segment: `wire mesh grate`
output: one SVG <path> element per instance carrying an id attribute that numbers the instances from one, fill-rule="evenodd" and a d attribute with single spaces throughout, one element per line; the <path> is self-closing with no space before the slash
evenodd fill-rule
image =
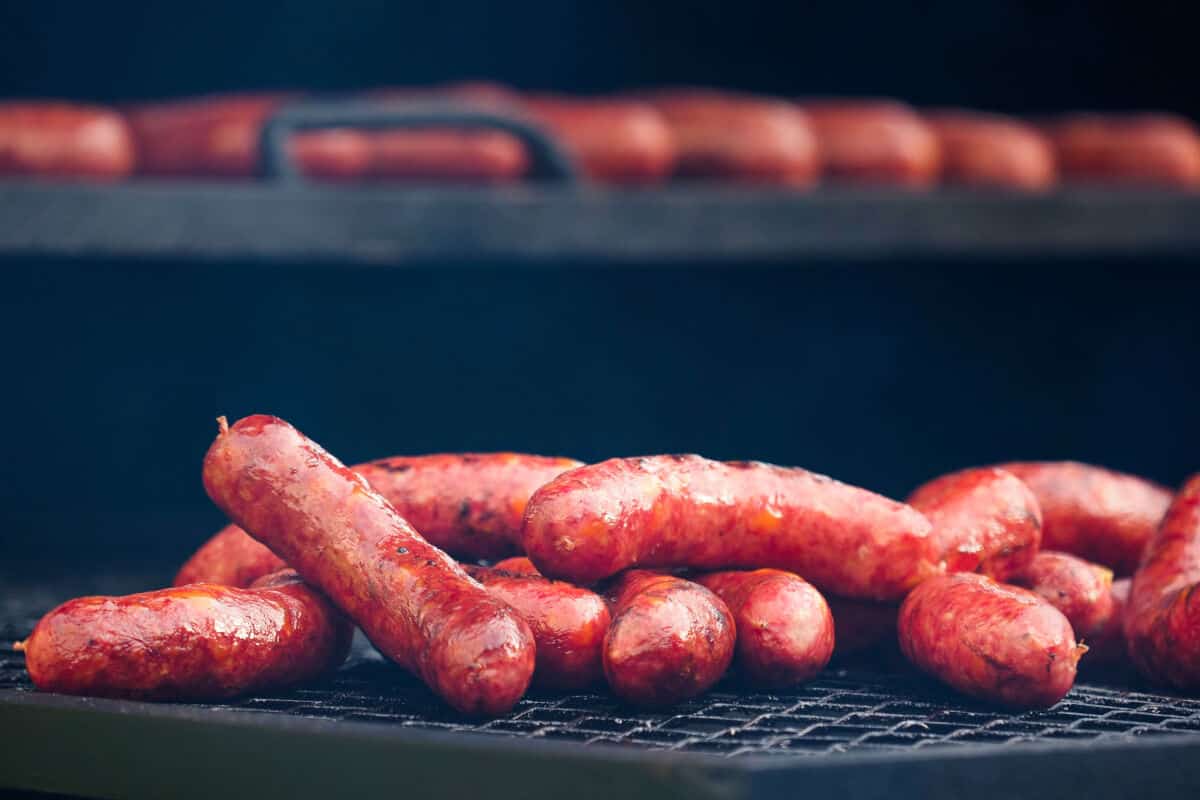
<path id="1" fill-rule="evenodd" d="M 830 669 L 810 684 L 779 692 L 760 692 L 726 681 L 706 695 L 666 709 L 649 711 L 632 708 L 603 692 L 561 695 L 529 694 L 511 713 L 494 719 L 466 720 L 435 698 L 421 683 L 381 658 L 359 635 L 345 667 L 323 682 L 201 706 L 219 713 L 277 714 L 403 726 L 407 728 L 574 742 L 590 745 L 698 752 L 734 757 L 748 754 L 789 756 L 1015 744 L 1036 741 L 1086 741 L 1200 735 L 1200 699 L 1155 694 L 1127 685 L 1079 682 L 1063 702 L 1050 709 L 1012 713 L 963 698 L 912 671 L 862 664 Z M 0 619 L 0 691 L 33 692 L 22 657 L 11 644 L 29 633 L 37 616 L 19 612 Z"/>

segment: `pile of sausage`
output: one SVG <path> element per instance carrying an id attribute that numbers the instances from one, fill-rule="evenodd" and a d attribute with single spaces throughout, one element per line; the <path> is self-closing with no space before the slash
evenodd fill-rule
<path id="1" fill-rule="evenodd" d="M 358 96 L 383 104 L 409 100 L 446 99 L 480 109 L 519 117 L 542 129 L 573 157 L 589 180 L 612 184 L 650 184 L 670 178 L 702 178 L 805 188 L 824 180 L 917 188 L 943 183 L 1033 191 L 1049 189 L 1061 180 L 1200 188 L 1200 132 L 1187 120 L 1169 113 L 1069 114 L 1036 121 L 966 110 L 918 111 L 898 101 L 849 99 L 785 99 L 703 89 L 666 89 L 588 98 L 519 92 L 497 84 L 473 82 L 421 89 L 374 90 Z M 259 131 L 281 105 L 304 97 L 295 93 L 247 93 L 143 104 L 114 109 L 60 103 L 0 102 L 0 174 L 118 179 L 129 175 L 243 178 L 257 174 Z M 531 159 L 520 140 L 501 130 L 447 129 L 371 131 L 341 128 L 300 132 L 290 140 L 291 155 L 302 172 L 313 178 L 344 181 L 401 180 L 512 182 L 528 174 Z"/>
<path id="2" fill-rule="evenodd" d="M 393 457 L 348 468 L 283 420 L 259 414 L 221 428 L 202 465 L 205 490 L 231 521 L 181 568 L 174 587 L 125 597 L 85 597 L 47 613 L 21 648 L 34 684 L 46 691 L 145 699 L 215 698 L 304 681 L 334 669 L 346 658 L 352 625 L 357 625 L 384 656 L 415 675 L 451 706 L 466 714 L 499 714 L 513 707 L 532 682 L 546 690 L 581 690 L 603 681 L 630 705 L 665 706 L 705 692 L 731 670 L 743 684 L 781 688 L 814 678 L 835 655 L 896 644 L 912 664 L 966 694 L 1010 707 L 1052 706 L 1071 689 L 1081 657 L 1096 663 L 1131 661 L 1148 679 L 1183 689 L 1200 689 L 1200 474 L 1175 493 L 1139 478 L 1073 462 L 1015 463 L 963 470 L 925 483 L 904 504 L 805 470 L 752 462 L 717 462 L 690 454 L 619 458 L 588 465 L 568 459 L 506 453 Z"/>

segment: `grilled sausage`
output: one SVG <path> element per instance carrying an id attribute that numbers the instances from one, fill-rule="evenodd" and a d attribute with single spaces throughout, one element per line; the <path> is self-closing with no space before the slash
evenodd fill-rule
<path id="1" fill-rule="evenodd" d="M 0 176 L 17 175 L 56 178 L 119 179 L 132 173 L 135 159 L 134 148 L 128 127 L 118 113 L 104 108 L 56 102 L 1 102 L 0 107 Z"/>
<path id="2" fill-rule="evenodd" d="M 915 666 L 964 693 L 991 702 L 1013 707 L 1048 707 L 1058 702 L 1073 685 L 1078 660 L 1088 648 L 1076 644 L 1070 624 L 1064 615 L 1040 597 L 1024 589 L 1000 584 L 985 576 L 971 573 L 957 573 L 929 579 L 912 591 L 902 604 L 898 620 L 898 637 L 902 652 Z"/>
<path id="3" fill-rule="evenodd" d="M 1082 663 L 1086 667 L 1125 665 L 1131 663 L 1127 652 L 1123 628 L 1125 613 L 1132 584 L 1132 578 L 1123 578 L 1112 582 L 1110 593 L 1113 610 L 1104 626 L 1089 643 L 1089 651 Z"/>
<path id="4" fill-rule="evenodd" d="M 534 671 L 534 641 L 529 627 L 511 607 L 490 595 L 448 556 L 424 540 L 369 484 L 287 423 L 275 417 L 256 414 L 228 427 L 222 417 L 220 432 L 204 459 L 203 479 L 209 496 L 230 518 L 280 556 L 352 618 L 382 654 L 416 674 L 452 706 L 463 713 L 499 713 L 510 709 L 522 696 Z"/>
<path id="5" fill-rule="evenodd" d="M 1088 644 L 1110 626 L 1115 612 L 1112 593 L 1113 575 L 1111 570 L 1066 553 L 1045 551 L 1038 554 L 1022 572 L 1011 579 L 1011 583 L 1029 589 L 1040 596 L 1064 614 L 1072 626 L 1076 639 Z"/>
<path id="6" fill-rule="evenodd" d="M 536 665 L 533 678 L 534 685 L 552 690 L 578 690 L 592 685 L 602 676 L 602 646 L 610 621 L 610 613 L 604 600 L 597 594 L 561 581 L 553 581 L 540 576 L 506 572 L 497 568 L 465 566 L 466 572 L 483 584 L 489 593 L 515 608 L 531 627 L 536 644 Z"/>
<path id="7" fill-rule="evenodd" d="M 1036 499 L 1030 489 L 1012 474 L 996 468 L 973 468 L 942 476 L 919 487 L 908 499 L 908 503 L 927 517 L 932 525 L 932 538 L 948 572 L 980 572 L 1001 581 L 1024 570 L 1037 552 L 1041 541 L 1042 515 Z"/>
<path id="8" fill-rule="evenodd" d="M 1001 115 L 959 110 L 928 112 L 923 116 L 938 138 L 942 156 L 942 177 L 945 182 L 971 186 L 996 187 L 1032 191 L 1046 190 L 1057 182 L 1057 167 L 1054 150 L 1049 139 L 1034 126 Z"/>
<path id="9" fill-rule="evenodd" d="M 68 694 L 149 700 L 191 700 L 226 698 L 254 690 L 304 682 L 339 666 L 348 653 L 353 628 L 323 596 L 305 584 L 289 569 L 266 577 L 249 590 L 203 583 L 119 597 L 91 596 L 68 601 L 43 617 L 27 641 L 20 643 L 32 681 L 41 690 Z"/>
<path id="10" fill-rule="evenodd" d="M 494 569 L 518 575 L 533 576 L 541 576 L 541 574 L 527 557 L 520 556 L 505 559 L 497 562 L 493 565 Z"/>
<path id="11" fill-rule="evenodd" d="M 184 564 L 175 577 L 173 585 L 180 586 L 203 582 L 238 587 L 247 587 L 263 576 L 284 568 L 286 564 L 268 548 L 248 535 L 239 527 L 231 524 L 222 529 L 198 549 Z"/>
<path id="12" fill-rule="evenodd" d="M 736 630 L 735 666 L 739 674 L 753 683 L 769 687 L 789 686 L 810 680 L 822 671 L 828 663 L 834 649 L 834 622 L 826 601 L 812 585 L 792 573 L 770 568 L 751 571 L 722 571 L 695 576 L 694 580 L 720 597 L 732 613 Z"/>
<path id="13" fill-rule="evenodd" d="M 935 182 L 940 172 L 941 156 L 938 139 L 931 128 L 907 105 L 889 101 L 857 100 L 810 100 L 801 102 L 801 107 L 807 112 L 816 134 L 825 175 L 838 180 L 878 184 L 890 184 L 909 187 L 925 187 Z"/>
<path id="14" fill-rule="evenodd" d="M 1043 515 L 1042 547 L 1048 550 L 1064 551 L 1111 568 L 1119 576 L 1130 575 L 1136 568 L 1143 550 L 1170 503 L 1171 493 L 1165 488 L 1140 478 L 1077 462 L 1023 462 L 998 465 L 1026 483 L 1036 496 Z"/>
<path id="15" fill-rule="evenodd" d="M 520 525 L 526 502 L 535 489 L 560 473 L 581 464 L 571 459 L 511 453 L 445 454 L 391 457 L 353 467 L 409 521 L 428 542 L 460 558 L 495 558 L 519 551 Z M 284 562 L 232 524 L 215 535 L 186 562 L 175 581 L 176 585 L 200 581 L 246 586 L 258 577 L 282 567 Z"/>
<path id="16" fill-rule="evenodd" d="M 1200 473 L 1190 478 L 1175 497 L 1148 547 L 1143 562 L 1134 577 L 1124 617 L 1124 628 L 1128 652 L 1140 672 L 1153 681 L 1193 690 L 1200 687 Z"/>
<path id="17" fill-rule="evenodd" d="M 1200 134 L 1188 120 L 1169 114 L 1143 114 L 1121 115 L 1076 114 L 1065 117 L 1047 124 L 1047 130 L 1054 146 L 1064 179 L 1079 181 L 1172 186 L 1190 188 L 1200 187 Z"/>
<path id="18" fill-rule="evenodd" d="M 296 96 L 283 93 L 258 94 L 218 95 L 171 102 L 144 104 L 127 109 L 126 114 L 137 146 L 139 174 L 157 176 L 250 177 L 258 174 L 259 138 L 263 125 L 278 107 Z M 301 172 L 312 177 L 331 179 L 351 179 L 363 177 L 370 165 L 371 153 L 367 138 L 361 132 L 345 129 L 332 129 L 295 134 L 290 143 L 291 154 Z"/>
<path id="19" fill-rule="evenodd" d="M 719 680 L 728 667 L 733 656 L 736 636 L 734 620 L 725 604 L 708 589 L 679 577 L 634 569 L 620 576 L 607 591 L 613 619 L 604 640 L 603 667 L 606 678 L 615 694 L 629 703 L 646 706 L 666 706 L 703 693 Z"/>
<path id="20" fill-rule="evenodd" d="M 797 573 L 823 590 L 852 597 L 895 600 L 938 569 L 927 520 L 911 507 L 810 472 L 754 462 L 716 462 L 694 455 L 615 459 L 565 472 L 538 490 L 529 501 L 523 524 L 523 542 L 530 559 L 543 574 L 587 584 L 634 566 L 677 566 L 706 570 L 745 567 L 773 567 Z"/>
<path id="21" fill-rule="evenodd" d="M 644 96 L 665 118 L 675 141 L 678 153 L 675 174 L 685 177 L 714 178 L 802 187 L 811 186 L 820 174 L 820 164 L 816 137 L 806 115 L 794 104 L 777 100 L 699 90 L 655 91 Z"/>
<path id="22" fill-rule="evenodd" d="M 834 657 L 839 659 L 882 648 L 890 643 L 894 647 L 899 608 L 897 604 L 857 600 L 830 595 L 826 597 L 834 622 L 835 638 Z"/>
<path id="23" fill-rule="evenodd" d="M 637 101 L 601 99 L 583 99 L 533 94 L 522 99 L 521 106 L 534 122 L 539 123 L 558 139 L 565 151 L 575 158 L 585 175 L 595 181 L 620 184 L 656 182 L 666 177 L 674 166 L 676 156 L 675 143 L 666 121 L 651 105 Z"/>

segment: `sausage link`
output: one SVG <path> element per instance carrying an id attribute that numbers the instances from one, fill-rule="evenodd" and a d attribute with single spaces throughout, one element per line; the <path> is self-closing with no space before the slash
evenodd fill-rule
<path id="1" fill-rule="evenodd" d="M 123 118 L 116 112 L 105 108 L 56 102 L 0 102 L 0 175 L 24 175 L 55 178 L 119 179 L 132 173 L 135 156 L 131 134 Z"/>
<path id="2" fill-rule="evenodd" d="M 1200 134 L 1188 120 L 1172 114 L 1144 114 L 1122 115 L 1077 114 L 1066 116 L 1047 125 L 1064 178 L 1079 181 L 1173 186 L 1188 188 L 1200 187 Z"/>
<path id="3" fill-rule="evenodd" d="M 674 138 L 678 152 L 675 174 L 685 177 L 714 178 L 805 187 L 815 183 L 821 169 L 816 137 L 806 114 L 794 104 L 785 101 L 700 90 L 665 90 L 647 94 L 642 98 L 653 105 L 665 118 Z"/>
<path id="4" fill-rule="evenodd" d="M 1128 652 L 1138 670 L 1149 679 L 1184 689 L 1200 688 L 1200 473 L 1189 479 L 1175 497 L 1157 532 L 1149 544 L 1144 560 L 1134 577 L 1124 620 L 1124 629 Z"/>
<path id="5" fill-rule="evenodd" d="M 347 656 L 353 627 L 323 596 L 302 582 L 294 572 L 287 570 L 263 578 L 250 590 L 203 583 L 119 597 L 92 596 L 70 600 L 42 617 L 27 641 L 21 644 L 32 681 L 41 690 L 68 694 L 148 700 L 193 700 L 226 698 L 254 690 L 305 682 L 339 666 Z"/>
<path id="6" fill-rule="evenodd" d="M 1050 550 L 1064 551 L 1113 569 L 1117 576 L 1130 575 L 1137 568 L 1142 552 L 1170 503 L 1172 493 L 1167 489 L 1138 477 L 1076 462 L 1017 462 L 997 465 L 1021 479 L 1034 492 L 1043 515 L 1042 548 Z"/>
<path id="7" fill-rule="evenodd" d="M 263 124 L 280 105 L 297 96 L 283 93 L 217 95 L 171 102 L 145 104 L 125 109 L 137 145 L 139 174 L 158 176 L 253 177 L 258 171 L 259 137 Z M 332 129 L 295 134 L 288 146 L 302 174 L 327 179 L 350 179 L 362 177 L 369 167 L 371 154 L 368 141 L 362 132 L 346 129 Z"/>
<path id="8" fill-rule="evenodd" d="M 1106 623 L 1089 644 L 1089 651 L 1083 662 L 1086 667 L 1127 665 L 1131 663 L 1127 651 L 1123 628 L 1125 615 L 1132 584 L 1132 578 L 1123 578 L 1112 582 L 1110 593 L 1113 609 Z"/>
<path id="9" fill-rule="evenodd" d="M 222 529 L 197 550 L 184 564 L 175 577 L 173 585 L 180 586 L 203 582 L 238 587 L 248 587 L 261 577 L 286 567 L 285 563 L 268 548 L 248 535 L 239 527 L 231 524 Z"/>
<path id="10" fill-rule="evenodd" d="M 534 575 L 506 572 L 501 569 L 464 565 L 465 571 L 484 585 L 489 593 L 515 608 L 531 627 L 536 644 L 536 665 L 533 678 L 534 685 L 552 690 L 576 690 L 592 686 L 602 676 L 602 651 L 604 638 L 610 623 L 610 613 L 605 602 L 599 595 L 571 584 Z"/>
<path id="11" fill-rule="evenodd" d="M 716 594 L 728 607 L 733 617 L 736 630 L 735 664 L 739 674 L 755 684 L 770 687 L 795 685 L 812 679 L 826 667 L 834 650 L 834 622 L 825 599 L 810 583 L 791 573 L 770 568 L 751 571 L 722 571 L 697 576 L 692 579 Z"/>
<path id="12" fill-rule="evenodd" d="M 516 556 L 496 562 L 492 567 L 497 570 L 507 572 L 511 574 L 529 576 L 541 576 L 541 574 L 527 557 L 521 556 Z"/>
<path id="13" fill-rule="evenodd" d="M 865 652 L 880 649 L 895 642 L 899 604 L 881 603 L 828 595 L 826 599 L 834 621 L 835 637 L 834 657 L 839 659 Z"/>
<path id="14" fill-rule="evenodd" d="M 1024 570 L 1038 551 L 1042 536 L 1042 514 L 1036 498 L 1028 487 L 1012 474 L 996 468 L 985 467 L 963 470 L 934 479 L 915 490 L 907 502 L 927 517 L 932 525 L 932 540 L 948 572 L 980 572 L 1001 581 Z"/>
<path id="15" fill-rule="evenodd" d="M 1029 589 L 1043 598 L 1066 616 L 1071 625 L 1077 640 L 1089 643 L 1111 625 L 1115 611 L 1112 594 L 1113 572 L 1107 568 L 1061 552 L 1045 551 L 1038 554 L 1024 571 L 1011 579 L 1011 583 Z"/>
<path id="16" fill-rule="evenodd" d="M 538 487 L 564 471 L 582 465 L 571 459 L 511 453 L 443 454 L 387 458 L 351 467 L 366 478 L 427 541 L 455 556 L 467 559 L 492 559 L 519 551 L 521 521 L 528 498 Z M 203 581 L 244 587 L 258 577 L 285 566 L 283 561 L 234 525 L 226 526 L 186 561 L 175 581 L 175 585 Z"/>
<path id="17" fill-rule="evenodd" d="M 1057 182 L 1057 167 L 1054 150 L 1048 137 L 1035 127 L 1009 117 L 973 111 L 947 110 L 926 113 L 924 117 L 938 138 L 942 154 L 942 177 L 945 182 L 971 186 L 997 187 L 1033 191 L 1047 190 Z"/>
<path id="18" fill-rule="evenodd" d="M 490 595 L 448 556 L 424 540 L 369 484 L 287 423 L 275 417 L 260 415 L 244 418 L 231 428 L 225 424 L 205 457 L 203 475 L 207 493 L 232 520 L 269 547 L 348 614 L 385 656 L 415 673 L 454 708 L 465 713 L 499 713 L 510 709 L 522 696 L 534 671 L 534 641 L 529 627 L 511 607 Z"/>
<path id="19" fill-rule="evenodd" d="M 898 637 L 902 652 L 914 665 L 969 696 L 1012 707 L 1049 707 L 1061 700 L 1073 685 L 1078 660 L 1088 648 L 1076 644 L 1068 619 L 1040 597 L 1024 589 L 1000 584 L 985 576 L 971 573 L 957 573 L 929 579 L 912 591 L 901 606 L 898 622 Z"/>
<path id="20" fill-rule="evenodd" d="M 665 178 L 673 168 L 676 157 L 675 143 L 666 120 L 649 104 L 634 101 L 603 99 L 582 99 L 542 95 L 522 97 L 521 106 L 534 121 L 543 125 L 577 161 L 585 175 L 596 181 L 608 183 L 652 183 Z"/>
<path id="21" fill-rule="evenodd" d="M 865 100 L 812 100 L 801 102 L 801 108 L 806 111 L 815 131 L 825 174 L 834 179 L 866 183 L 891 184 L 916 188 L 930 186 L 938 177 L 941 166 L 941 154 L 938 139 L 927 123 L 910 107 L 897 102 Z"/>
<path id="22" fill-rule="evenodd" d="M 753 462 L 717 462 L 693 455 L 614 459 L 566 472 L 539 489 L 530 500 L 522 526 L 525 551 L 542 574 L 588 584 L 633 566 L 676 566 L 707 570 L 746 567 L 772 567 L 795 572 L 825 591 L 861 598 L 896 599 L 937 570 L 928 521 L 911 507 L 807 471 Z"/>
<path id="23" fill-rule="evenodd" d="M 718 681 L 726 671 L 733 657 L 736 637 L 735 623 L 727 607 L 714 593 L 696 583 L 674 576 L 641 570 L 623 573 L 606 592 L 613 618 L 603 645 L 603 670 L 614 694 L 632 704 L 647 706 L 666 706 L 703 693 Z"/>

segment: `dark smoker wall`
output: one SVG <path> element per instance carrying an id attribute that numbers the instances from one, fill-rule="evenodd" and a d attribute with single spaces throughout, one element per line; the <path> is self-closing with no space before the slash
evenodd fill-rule
<path id="1" fill-rule="evenodd" d="M 74 0 L 41 0 L 0 6 L 0 94 L 75 96 L 111 100 L 259 87 L 297 87 L 330 90 L 475 77 L 499 79 L 529 88 L 598 91 L 655 83 L 699 83 L 781 93 L 890 94 L 924 104 L 962 104 L 1031 112 L 1077 107 L 1120 108 L 1166 107 L 1200 116 L 1200 94 L 1194 79 L 1194 35 L 1200 15 L 1192 3 L 1001 0 L 898 2 L 738 2 L 707 0 L 497 3 L 478 0 L 421 3 L 368 0 L 209 0 L 203 3 L 81 3 Z"/>

